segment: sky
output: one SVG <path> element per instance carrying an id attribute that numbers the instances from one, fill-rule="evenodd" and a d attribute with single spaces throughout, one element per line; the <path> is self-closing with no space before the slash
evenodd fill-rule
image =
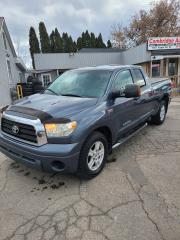
<path id="1" fill-rule="evenodd" d="M 101 31 L 104 41 L 106 41 L 111 37 L 110 33 L 113 24 L 120 23 L 124 26 L 128 25 L 131 17 L 133 15 L 141 9 L 148 9 L 152 0 L 81 0 L 0 0 L 0 16 L 4 17 L 16 50 L 18 54 L 22 57 L 27 66 L 31 67 L 31 61 L 29 51 L 28 35 L 30 26 L 33 26 L 38 34 L 38 25 L 40 21 L 44 21 L 49 34 L 56 26 L 60 32 L 68 32 L 75 39 L 84 31 L 88 29 L 89 32 L 93 32 L 98 35 Z"/>

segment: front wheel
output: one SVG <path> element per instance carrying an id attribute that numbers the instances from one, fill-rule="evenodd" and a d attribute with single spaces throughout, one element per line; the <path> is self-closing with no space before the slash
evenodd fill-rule
<path id="1" fill-rule="evenodd" d="M 89 136 L 82 149 L 80 154 L 79 165 L 77 175 L 82 178 L 86 179 L 90 179 L 96 176 L 101 172 L 105 165 L 108 153 L 108 145 L 106 137 L 101 133 L 99 132 L 95 132 Z"/>
<path id="2" fill-rule="evenodd" d="M 154 116 L 151 117 L 151 123 L 158 125 L 162 124 L 165 120 L 166 116 L 167 108 L 167 103 L 164 101 L 163 100 L 160 104 L 160 107 L 158 113 Z"/>

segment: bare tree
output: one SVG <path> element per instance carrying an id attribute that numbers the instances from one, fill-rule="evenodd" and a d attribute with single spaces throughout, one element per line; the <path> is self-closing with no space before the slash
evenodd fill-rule
<path id="1" fill-rule="evenodd" d="M 117 48 L 124 49 L 122 50 L 126 49 L 126 38 L 125 34 L 124 29 L 122 26 L 122 24 L 121 24 L 117 23 L 119 24 L 114 24 L 111 28 L 112 46 Z"/>
<path id="2" fill-rule="evenodd" d="M 152 3 L 152 7 L 149 14 L 152 27 L 153 33 L 155 36 L 176 36 L 180 34 L 180 27 L 178 23 L 180 19 L 180 1 L 178 0 L 169 0 L 171 1 L 166 0 L 162 0 L 159 2 L 154 2 Z"/>
<path id="3" fill-rule="evenodd" d="M 149 11 L 141 10 L 138 13 L 131 17 L 130 25 L 124 28 L 123 29 L 120 24 L 120 29 L 116 28 L 113 32 L 112 30 L 111 33 L 112 38 L 116 38 L 116 42 L 121 42 L 125 43 L 125 47 L 127 48 L 138 45 L 142 43 L 146 42 L 149 37 L 161 37 L 176 36 L 180 35 L 180 0 L 159 0 L 161 1 L 151 3 L 151 7 Z"/>

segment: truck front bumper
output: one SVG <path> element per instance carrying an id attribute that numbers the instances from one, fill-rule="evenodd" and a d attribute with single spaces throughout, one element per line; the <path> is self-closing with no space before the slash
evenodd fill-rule
<path id="1" fill-rule="evenodd" d="M 46 144 L 40 147 L 34 146 L 20 142 L 3 135 L 0 130 L 0 151 L 12 159 L 27 166 L 46 171 L 51 172 L 66 172 L 71 173 L 76 172 L 78 167 L 79 153 L 80 151 L 78 143 L 68 144 Z"/>

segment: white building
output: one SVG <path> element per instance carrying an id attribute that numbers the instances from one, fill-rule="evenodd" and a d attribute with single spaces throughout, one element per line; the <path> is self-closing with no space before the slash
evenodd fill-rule
<path id="1" fill-rule="evenodd" d="M 6 25 L 4 17 L 0 17 L 0 107 L 9 104 L 12 100 L 12 96 L 13 88 L 16 88 L 16 84 L 19 82 L 24 82 L 25 80 L 25 76 L 26 68 L 24 64 L 21 59 L 17 57 L 11 38 Z"/>

